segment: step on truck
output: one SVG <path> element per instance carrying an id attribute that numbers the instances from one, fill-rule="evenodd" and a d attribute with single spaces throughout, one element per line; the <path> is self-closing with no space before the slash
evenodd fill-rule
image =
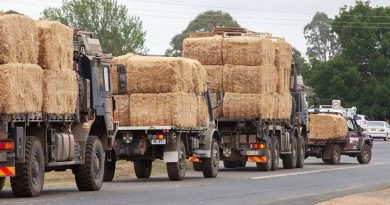
<path id="1" fill-rule="evenodd" d="M 336 165 L 340 163 L 341 155 L 345 155 L 351 157 L 356 157 L 360 164 L 367 164 L 370 162 L 372 153 L 371 151 L 373 147 L 373 139 L 368 136 L 364 134 L 362 128 L 357 124 L 355 119 L 349 116 L 344 116 L 347 122 L 347 130 L 348 128 L 347 136 L 341 138 L 318 139 L 309 139 L 307 145 L 305 158 L 312 157 L 321 158 L 324 163 L 329 164 Z M 322 112 L 323 113 L 341 115 L 340 113 Z M 322 113 L 313 110 L 313 114 L 317 114 Z"/>
<path id="2" fill-rule="evenodd" d="M 222 141 L 221 146 L 221 158 L 225 168 L 230 168 L 245 167 L 248 160 L 256 163 L 257 170 L 264 171 L 277 170 L 279 165 L 279 158 L 283 159 L 283 167 L 287 169 L 300 168 L 304 167 L 305 148 L 305 144 L 307 140 L 307 111 L 306 100 L 303 92 L 298 89 L 296 69 L 295 64 L 292 64 L 291 75 L 292 114 L 290 120 L 269 120 L 257 119 L 238 121 L 225 119 L 221 118 L 217 119 L 217 127 L 220 133 Z"/>
<path id="3" fill-rule="evenodd" d="M 110 87 L 110 57 L 101 53 L 101 47 L 99 41 L 93 38 L 93 34 L 88 32 L 75 31 L 74 40 L 74 62 L 78 84 L 78 104 L 75 114 L 60 115 L 41 113 L 14 114 L 10 115 L 0 114 L 1 125 L 0 129 L 0 191 L 4 185 L 5 177 L 10 177 L 11 185 L 13 194 L 18 197 L 31 197 L 38 196 L 43 188 L 45 172 L 54 171 L 64 171 L 70 168 L 74 174 L 77 186 L 80 191 L 92 191 L 99 190 L 103 182 L 105 151 L 111 149 L 116 133 L 118 123 L 113 121 L 113 108 L 114 104 Z"/>
<path id="4" fill-rule="evenodd" d="M 133 161 L 135 174 L 137 178 L 149 178 L 151 175 L 153 161 L 159 159 L 165 162 L 169 179 L 173 181 L 179 181 L 184 179 L 186 171 L 186 166 L 187 160 L 193 163 L 196 168 L 202 170 L 205 178 L 213 178 L 217 176 L 219 169 L 219 162 L 220 154 L 219 150 L 220 139 L 218 130 L 216 128 L 214 113 L 214 109 L 221 103 L 221 93 L 218 94 L 217 106 L 213 107 L 210 89 L 210 83 L 207 83 L 207 91 L 203 93 L 208 109 L 209 121 L 207 127 L 185 128 L 173 126 L 119 126 L 115 141 L 114 147 L 106 159 L 104 181 L 112 181 L 114 177 L 116 164 L 117 160 Z M 121 64 L 118 68 L 118 75 L 124 75 L 119 69 L 125 70 Z M 127 82 L 119 82 L 120 89 L 126 89 L 126 86 L 120 86 Z M 118 76 L 119 81 L 128 79 L 123 76 Z"/>

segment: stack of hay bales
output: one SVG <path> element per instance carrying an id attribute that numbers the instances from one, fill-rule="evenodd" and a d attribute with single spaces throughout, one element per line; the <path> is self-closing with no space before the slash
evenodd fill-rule
<path id="1" fill-rule="evenodd" d="M 329 114 L 310 114 L 309 118 L 310 120 L 310 133 L 309 138 L 312 139 L 334 139 L 345 138 L 347 135 L 348 129 L 346 121 L 344 117 L 339 115 Z"/>
<path id="2" fill-rule="evenodd" d="M 203 63 L 207 71 L 208 79 L 212 84 L 212 91 L 220 90 L 224 92 L 223 106 L 216 111 L 217 117 L 242 120 L 259 118 L 266 119 L 289 119 L 291 115 L 291 97 L 289 88 L 290 76 L 288 69 L 290 68 L 292 52 L 288 50 L 289 44 L 281 41 L 279 43 L 285 47 L 280 48 L 271 38 L 249 37 L 250 36 L 229 37 L 217 36 L 211 37 L 186 38 L 183 43 L 183 57 L 193 58 Z M 279 67 L 284 69 L 283 76 L 279 76 Z"/>
<path id="3" fill-rule="evenodd" d="M 70 39 L 67 31 L 72 29 L 63 26 L 51 33 L 42 30 L 38 23 L 28 17 L 21 15 L 8 15 L 0 14 L 0 80 L 2 81 L 0 101 L 0 113 L 7 114 L 15 114 L 45 112 L 59 114 L 74 113 L 76 108 L 77 94 L 77 84 L 75 72 L 71 70 L 71 65 L 73 54 L 73 31 L 70 32 Z M 61 54 L 68 51 L 71 50 L 70 55 L 66 56 Z M 54 48 L 54 47 L 59 44 L 64 46 Z M 66 61 L 68 66 L 64 65 Z"/>
<path id="4" fill-rule="evenodd" d="M 126 65 L 126 71 L 128 78 L 127 86 L 128 91 L 128 95 L 116 95 L 115 98 L 117 102 L 119 114 L 121 125 L 142 126 L 161 126 L 165 125 L 182 127 L 187 128 L 202 127 L 207 126 L 208 120 L 206 98 L 202 95 L 206 90 L 206 72 L 202 65 L 197 61 L 191 59 L 179 58 L 137 56 L 133 55 L 126 55 L 120 57 L 114 58 L 114 63 L 118 63 Z"/>

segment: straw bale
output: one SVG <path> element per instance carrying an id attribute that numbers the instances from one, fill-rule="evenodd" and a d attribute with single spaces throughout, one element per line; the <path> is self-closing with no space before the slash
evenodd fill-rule
<path id="1" fill-rule="evenodd" d="M 223 60 L 223 64 L 243 65 L 252 66 L 260 66 L 266 64 L 274 64 L 275 56 L 274 48 L 270 39 L 254 37 L 233 37 L 229 38 L 224 38 L 222 46 Z"/>
<path id="2" fill-rule="evenodd" d="M 168 93 L 183 92 L 185 93 L 194 92 L 193 70 L 189 63 L 188 59 L 175 57 L 161 57 L 139 56 L 130 58 L 127 62 L 128 66 L 128 83 L 129 93 Z"/>
<path id="3" fill-rule="evenodd" d="M 118 85 L 119 81 L 118 78 L 118 74 L 117 69 L 119 64 L 120 65 L 121 64 L 126 66 L 126 73 L 128 70 L 127 65 L 127 61 L 132 57 L 136 55 L 132 53 L 127 53 L 129 54 L 121 55 L 123 56 L 114 57 L 111 62 L 111 69 L 112 67 L 111 74 L 111 83 L 112 93 L 115 94 L 119 94 L 118 89 Z"/>
<path id="4" fill-rule="evenodd" d="M 39 58 L 38 63 L 43 69 L 60 70 L 69 70 L 73 68 L 73 53 L 74 49 L 73 40 L 73 29 L 60 23 L 56 21 L 43 21 L 43 20 L 36 23 L 38 29 L 39 43 Z"/>
<path id="5" fill-rule="evenodd" d="M 197 115 L 197 126 L 200 127 L 207 127 L 207 126 L 209 122 L 208 108 L 206 98 L 202 95 L 198 96 L 197 97 L 197 101 L 198 105 L 197 110 L 198 108 Z"/>
<path id="6" fill-rule="evenodd" d="M 310 133 L 309 138 L 316 139 L 334 139 L 345 138 L 347 135 L 347 124 L 345 119 L 343 116 L 331 114 L 311 114 L 309 115 L 310 123 Z"/>
<path id="7" fill-rule="evenodd" d="M 43 71 L 38 65 L 30 64 L 4 64 L 0 66 L 0 82 L 2 82 L 2 86 L 0 86 L 0 113 L 8 114 L 12 114 L 29 113 L 41 112 L 42 106 L 42 87 Z"/>
<path id="8" fill-rule="evenodd" d="M 223 91 L 223 85 L 222 87 L 223 77 L 223 65 L 204 65 L 205 68 L 207 72 L 207 81 L 210 81 L 211 85 L 211 91 L 213 92 L 217 92 L 217 90 Z"/>
<path id="9" fill-rule="evenodd" d="M 196 94 L 186 93 L 174 93 L 152 94 L 144 94 L 136 93 L 130 95 L 130 121 L 132 126 L 174 126 L 187 128 L 191 128 L 196 127 L 197 123 L 198 113 L 198 102 Z"/>
<path id="10" fill-rule="evenodd" d="M 76 112 L 77 101 L 78 95 L 78 85 L 76 75 L 74 71 L 68 69 L 66 70 L 44 70 L 43 91 L 43 112 L 53 114 L 71 114 Z"/>
<path id="11" fill-rule="evenodd" d="M 274 109 L 276 108 L 274 104 L 274 98 L 275 98 L 274 94 L 265 93 L 261 94 L 248 94 L 230 93 L 226 92 L 224 97 L 223 112 L 224 117 L 228 119 L 237 120 L 242 120 L 265 119 L 275 119 L 275 113 Z"/>
<path id="12" fill-rule="evenodd" d="M 12 15 L 0 15 L 0 64 L 15 63 L 32 64 L 36 64 L 38 61 L 38 47 L 39 43 L 38 40 L 37 29 L 35 25 L 34 20 L 26 16 L 22 15 L 10 14 Z"/>
<path id="13" fill-rule="evenodd" d="M 222 45 L 223 37 L 221 36 L 215 36 L 213 37 L 190 38 L 186 38 L 183 42 L 183 57 L 188 58 L 195 59 L 197 60 L 204 65 L 221 65 L 223 64 L 222 59 Z"/>
<path id="14" fill-rule="evenodd" d="M 192 70 L 192 75 L 193 83 L 194 87 L 192 92 L 197 93 L 195 94 L 200 94 L 206 91 L 207 89 L 207 72 L 203 65 L 198 61 L 197 60 L 189 59 L 185 59 L 183 62 L 189 65 L 184 66 L 187 67 Z M 191 91 L 192 90 L 188 91 L 191 92 Z"/>
<path id="15" fill-rule="evenodd" d="M 288 93 L 290 92 L 291 82 L 291 69 L 287 69 L 277 68 L 277 86 L 276 91 L 281 94 Z"/>
<path id="16" fill-rule="evenodd" d="M 262 66 L 252 66 L 230 65 L 225 65 L 223 73 L 223 87 L 225 92 L 245 93 L 250 94 L 271 93 L 275 92 L 276 88 L 277 79 L 275 66 L 271 64 L 267 64 Z"/>
<path id="17" fill-rule="evenodd" d="M 276 113 L 275 114 L 277 119 L 283 120 L 289 119 L 291 118 L 292 106 L 292 97 L 290 93 L 280 94 L 276 93 L 275 96 L 275 104 L 277 108 L 275 109 Z"/>
<path id="18" fill-rule="evenodd" d="M 114 97 L 116 104 L 117 111 L 119 115 L 120 125 L 123 126 L 129 126 L 131 125 L 130 120 L 130 96 L 128 95 L 114 95 Z"/>
<path id="19" fill-rule="evenodd" d="M 292 46 L 288 43 L 287 42 L 278 40 L 279 41 L 274 41 L 273 43 L 275 50 L 275 66 L 278 68 L 287 69 L 289 70 L 291 66 L 292 58 Z"/>

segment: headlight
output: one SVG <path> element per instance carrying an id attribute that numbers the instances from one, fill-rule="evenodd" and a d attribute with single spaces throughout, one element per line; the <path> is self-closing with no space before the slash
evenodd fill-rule
<path id="1" fill-rule="evenodd" d="M 129 132 L 130 133 L 122 133 L 122 139 L 124 143 L 130 144 L 133 140 L 133 133 Z"/>

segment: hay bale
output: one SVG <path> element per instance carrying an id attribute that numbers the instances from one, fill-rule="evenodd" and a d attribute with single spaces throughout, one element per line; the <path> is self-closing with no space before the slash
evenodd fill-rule
<path id="1" fill-rule="evenodd" d="M 114 95 L 114 97 L 116 104 L 117 111 L 119 115 L 119 119 L 121 127 L 122 126 L 129 126 L 131 125 L 130 120 L 130 99 L 129 95 Z"/>
<path id="2" fill-rule="evenodd" d="M 207 127 L 208 123 L 209 123 L 209 119 L 208 110 L 207 102 L 206 98 L 202 95 L 198 96 L 197 97 L 197 126 L 200 127 Z"/>
<path id="3" fill-rule="evenodd" d="M 117 68 L 119 67 L 117 66 L 121 64 L 126 66 L 126 71 L 128 71 L 127 64 L 127 62 L 131 57 L 136 56 L 136 55 L 132 53 L 129 53 L 121 56 L 115 57 L 111 60 L 111 85 L 112 93 L 115 94 L 119 94 L 118 89 L 119 80 L 118 79 L 118 75 Z"/>
<path id="4" fill-rule="evenodd" d="M 182 56 L 186 58 L 196 59 L 197 60 L 204 65 L 221 65 L 223 64 L 222 59 L 222 52 L 221 54 L 223 37 L 221 36 L 215 36 L 213 37 L 190 38 L 186 38 L 183 42 L 183 49 Z"/>
<path id="5" fill-rule="evenodd" d="M 230 65 L 225 65 L 223 73 L 223 87 L 225 92 L 245 93 L 250 94 L 271 93 L 275 92 L 276 88 L 277 79 L 275 66 L 271 64 L 267 64 L 262 66 L 252 66 Z"/>
<path id="6" fill-rule="evenodd" d="M 38 29 L 39 43 L 39 59 L 38 63 L 43 69 L 60 70 L 68 70 L 73 69 L 73 53 L 74 49 L 73 40 L 73 29 L 60 23 L 56 21 L 37 21 L 36 25 Z"/>
<path id="7" fill-rule="evenodd" d="M 0 82 L 3 84 L 0 87 L 0 113 L 7 114 L 33 113 L 37 112 L 41 112 L 42 106 L 42 99 L 43 71 L 38 65 L 30 64 L 4 64 L 0 66 Z"/>
<path id="8" fill-rule="evenodd" d="M 275 59 L 274 63 L 277 68 L 285 69 L 290 70 L 291 66 L 292 58 L 292 46 L 288 43 L 284 41 L 280 40 L 278 40 L 273 42 L 273 45 L 275 49 Z"/>
<path id="9" fill-rule="evenodd" d="M 309 126 L 310 124 L 310 131 L 309 138 L 312 139 L 334 139 L 345 138 L 347 135 L 347 124 L 345 119 L 343 116 L 331 114 L 310 114 L 309 117 L 310 121 Z"/>
<path id="10" fill-rule="evenodd" d="M 194 88 L 193 67 L 189 59 L 174 57 L 161 57 L 139 56 L 130 58 L 127 62 L 128 68 L 128 87 L 129 93 L 169 93 L 182 92 L 187 93 L 194 92 Z"/>
<path id="11" fill-rule="evenodd" d="M 68 70 L 44 70 L 43 91 L 43 104 L 42 111 L 46 113 L 55 114 L 72 114 L 76 112 L 77 101 L 78 95 L 78 86 L 76 74 L 73 70 L 66 69 Z"/>
<path id="12" fill-rule="evenodd" d="M 276 113 L 275 114 L 277 119 L 284 120 L 290 119 L 291 118 L 292 106 L 292 97 L 290 93 L 278 94 L 277 92 L 275 95 L 275 100 L 276 110 L 275 108 Z"/>
<path id="13" fill-rule="evenodd" d="M 186 128 L 192 128 L 196 127 L 197 123 L 198 111 L 198 102 L 196 94 L 182 93 L 175 93 L 153 94 L 142 94 L 136 93 L 130 95 L 130 121 L 132 126 L 174 126 Z"/>
<path id="14" fill-rule="evenodd" d="M 15 63 L 32 64 L 36 64 L 38 61 L 38 47 L 39 43 L 38 40 L 37 29 L 35 25 L 34 20 L 24 15 L 19 15 L 13 14 L 11 15 L 0 15 L 0 64 Z"/>
<path id="15" fill-rule="evenodd" d="M 223 114 L 225 118 L 233 120 L 242 120 L 265 119 L 273 119 L 277 116 L 275 116 L 274 94 L 267 93 L 259 94 L 248 94 L 230 93 L 226 92 L 224 96 L 223 107 Z"/>
<path id="16" fill-rule="evenodd" d="M 192 70 L 192 74 L 193 84 L 194 87 L 192 92 L 197 93 L 195 94 L 200 94 L 206 91 L 207 89 L 207 71 L 199 61 L 191 59 L 187 59 L 183 62 L 186 64 L 189 64 L 185 66 Z M 192 90 L 188 91 L 191 92 L 191 91 Z"/>
<path id="17" fill-rule="evenodd" d="M 224 38 L 222 46 L 223 60 L 223 64 L 243 65 L 252 66 L 259 66 L 267 64 L 274 64 L 275 56 L 273 45 L 271 40 L 266 38 L 250 37 L 232 37 L 230 38 Z"/>
<path id="18" fill-rule="evenodd" d="M 211 85 L 211 91 L 213 92 L 217 92 L 219 89 L 222 93 L 223 89 L 223 67 L 225 66 L 221 65 L 204 65 L 205 70 L 206 68 L 207 74 L 207 81 L 210 81 Z"/>

